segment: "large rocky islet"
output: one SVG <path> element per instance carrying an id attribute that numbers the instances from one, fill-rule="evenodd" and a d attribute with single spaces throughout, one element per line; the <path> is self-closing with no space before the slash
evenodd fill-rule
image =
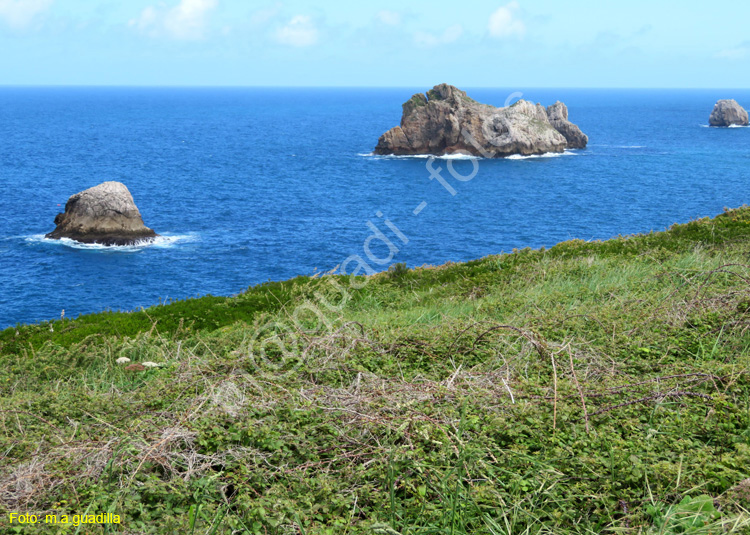
<path id="1" fill-rule="evenodd" d="M 477 102 L 468 96 L 466 92 L 447 84 L 439 84 L 425 94 L 417 93 L 404 103 L 401 123 L 381 136 L 374 152 L 380 155 L 413 155 L 462 153 L 488 157 L 504 157 L 514 155 L 535 155 L 547 153 L 560 153 L 567 149 L 579 149 L 587 147 L 588 138 L 577 126 L 568 120 L 568 110 L 564 103 L 558 102 L 547 108 L 521 99 L 510 106 L 500 108 Z"/>

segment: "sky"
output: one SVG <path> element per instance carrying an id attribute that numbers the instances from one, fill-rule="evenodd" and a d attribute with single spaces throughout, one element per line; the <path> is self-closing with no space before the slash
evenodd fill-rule
<path id="1" fill-rule="evenodd" d="M 155 0 L 0 0 L 0 85 L 229 86 L 304 86 L 429 87 L 443 80 L 462 87 L 750 88 L 750 3 L 745 0 L 724 1 L 668 0 L 499 0 L 417 0 L 339 1 Z"/>

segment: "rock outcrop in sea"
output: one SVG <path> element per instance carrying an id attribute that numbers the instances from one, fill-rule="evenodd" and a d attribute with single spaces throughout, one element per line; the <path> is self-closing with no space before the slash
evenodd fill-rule
<path id="1" fill-rule="evenodd" d="M 54 231 L 46 235 L 46 238 L 55 239 L 67 238 L 84 243 L 95 243 L 105 245 L 128 245 L 151 240 L 158 236 L 153 230 L 145 226 L 140 213 L 127 187 L 122 183 L 110 181 L 91 188 L 70 197 L 65 206 L 65 212 L 57 215 L 54 221 L 57 226 Z"/>
<path id="2" fill-rule="evenodd" d="M 381 136 L 374 152 L 383 155 L 410 155 L 463 153 L 487 157 L 504 157 L 514 155 L 531 155 L 562 152 L 567 148 L 585 148 L 589 138 L 574 124 L 568 120 L 568 110 L 564 103 L 558 102 L 546 109 L 542 105 L 520 100 L 508 107 L 499 108 L 474 101 L 465 92 L 447 84 L 439 84 L 425 94 L 419 93 L 403 104 L 402 122 Z"/>
<path id="3" fill-rule="evenodd" d="M 549 121 L 552 126 L 565 137 L 568 144 L 567 148 L 574 149 L 581 149 L 586 147 L 588 142 L 588 136 L 583 133 L 578 126 L 568 120 L 568 107 L 563 103 L 558 100 L 554 105 L 548 106 L 546 110 Z"/>
<path id="4" fill-rule="evenodd" d="M 717 102 L 710 116 L 709 125 L 717 127 L 727 127 L 736 125 L 743 126 L 748 126 L 749 121 L 748 112 L 733 99 L 725 99 Z"/>

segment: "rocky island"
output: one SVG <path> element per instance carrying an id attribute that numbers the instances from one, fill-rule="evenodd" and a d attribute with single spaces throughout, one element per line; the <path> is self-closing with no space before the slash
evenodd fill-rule
<path id="1" fill-rule="evenodd" d="M 71 196 L 66 204 L 64 213 L 58 214 L 54 221 L 57 226 L 54 231 L 45 236 L 50 239 L 68 238 L 83 243 L 95 243 L 105 245 L 128 245 L 151 240 L 158 236 L 153 230 L 145 226 L 140 213 L 127 187 L 120 182 L 108 181 Z"/>
<path id="2" fill-rule="evenodd" d="M 425 94 L 417 93 L 404 103 L 401 123 L 381 136 L 374 151 L 378 155 L 413 155 L 462 153 L 486 157 L 505 157 L 513 155 L 533 155 L 562 152 L 566 149 L 578 149 L 587 147 L 588 138 L 577 126 L 568 120 L 568 110 L 564 103 L 558 102 L 547 108 L 524 100 L 519 100 L 510 106 L 501 108 L 479 103 L 467 96 L 466 92 L 447 84 L 439 84 Z"/>
<path id="3" fill-rule="evenodd" d="M 725 99 L 717 102 L 710 116 L 709 125 L 717 127 L 727 127 L 736 125 L 741 126 L 748 126 L 749 120 L 747 111 L 733 99 Z"/>

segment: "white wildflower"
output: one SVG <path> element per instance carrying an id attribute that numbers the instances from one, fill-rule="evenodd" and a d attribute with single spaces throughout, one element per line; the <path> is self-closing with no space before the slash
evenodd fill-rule
<path id="1" fill-rule="evenodd" d="M 142 365 L 147 368 L 156 368 L 160 366 L 160 364 L 154 362 L 148 361 L 147 362 L 143 362 Z"/>
<path id="2" fill-rule="evenodd" d="M 131 362 L 131 359 L 130 359 L 126 357 L 121 357 L 116 360 L 117 365 L 118 364 L 126 364 Z"/>

